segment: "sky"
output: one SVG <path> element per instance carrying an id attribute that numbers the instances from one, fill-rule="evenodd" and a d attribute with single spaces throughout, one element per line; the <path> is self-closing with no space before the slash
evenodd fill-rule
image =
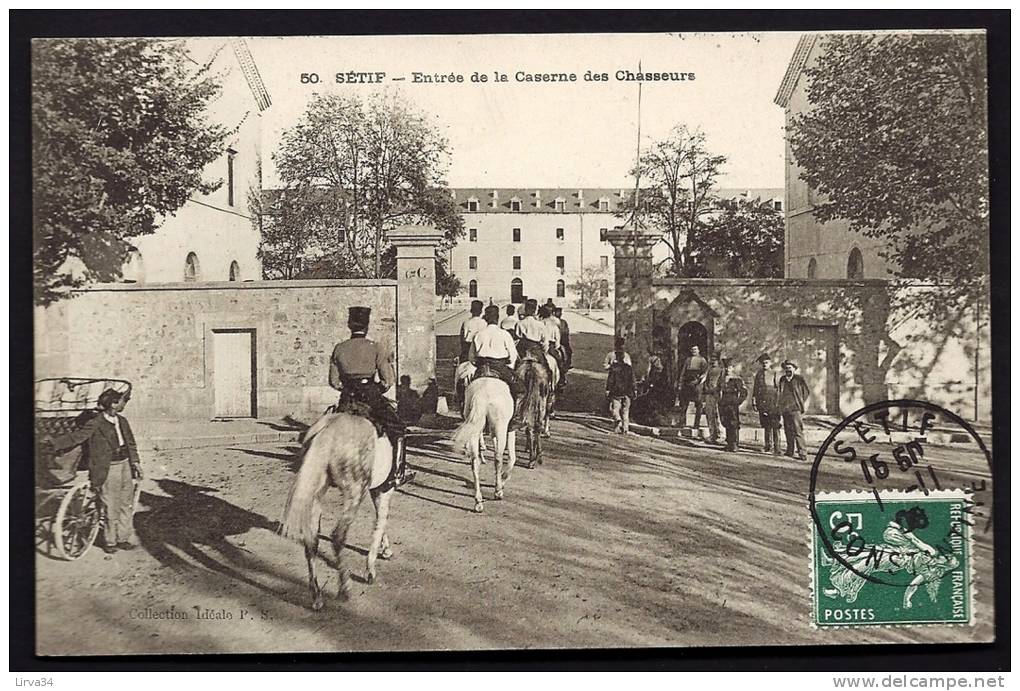
<path id="1" fill-rule="evenodd" d="M 694 73 L 694 80 L 646 82 L 641 88 L 641 136 L 643 146 L 666 135 L 678 123 L 704 130 L 710 151 L 727 157 L 719 187 L 784 187 L 783 111 L 772 102 L 798 39 L 798 33 L 712 34 L 587 34 L 248 38 L 249 45 L 274 105 L 263 115 L 263 145 L 267 154 L 277 150 L 282 132 L 297 122 L 314 92 L 365 95 L 384 89 L 397 89 L 429 118 L 449 141 L 451 158 L 446 181 L 452 187 L 630 187 L 638 137 L 638 82 L 616 80 L 617 70 L 652 72 Z M 518 82 L 517 73 L 575 73 L 576 82 Z M 336 74 L 352 72 L 386 72 L 380 83 L 336 83 Z M 463 75 L 463 83 L 415 83 L 413 73 Z M 265 185 L 279 185 L 271 156 L 265 155 Z M 608 76 L 606 81 L 585 81 L 587 71 Z M 487 75 L 487 83 L 470 81 L 474 72 Z M 508 82 L 495 82 L 495 72 L 506 74 Z"/>

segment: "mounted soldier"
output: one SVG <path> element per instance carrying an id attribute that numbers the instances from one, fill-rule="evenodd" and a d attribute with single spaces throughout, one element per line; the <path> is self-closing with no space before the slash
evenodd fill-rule
<path id="1" fill-rule="evenodd" d="M 551 377 L 552 372 L 547 363 L 546 357 L 548 338 L 548 331 L 544 323 L 535 316 L 538 308 L 536 299 L 528 299 L 524 305 L 524 316 L 517 325 L 517 335 L 518 339 L 517 348 L 519 355 L 523 358 L 531 359 L 545 364 Z"/>
<path id="2" fill-rule="evenodd" d="M 564 357 L 561 349 L 559 320 L 553 314 L 554 307 L 551 302 L 539 307 L 538 316 L 546 331 L 546 351 L 555 360 L 560 379 L 553 383 L 556 389 L 562 388 L 564 373 Z"/>
<path id="3" fill-rule="evenodd" d="M 508 384 L 514 403 L 514 412 L 509 425 L 509 431 L 515 431 L 521 427 L 521 403 L 525 388 L 513 371 L 519 356 L 512 337 L 508 332 L 499 326 L 499 306 L 491 305 L 484 309 L 485 328 L 475 334 L 469 350 L 469 360 L 478 368 L 475 377 L 486 376 L 486 370 Z"/>
<path id="4" fill-rule="evenodd" d="M 462 324 L 460 328 L 460 348 L 458 360 L 459 366 L 469 361 L 469 350 L 474 337 L 478 332 L 485 328 L 486 324 L 482 316 L 484 306 L 481 300 L 475 299 L 470 303 L 470 315 Z M 464 402 L 464 383 L 458 376 L 455 387 L 455 395 L 462 409 Z"/>
<path id="5" fill-rule="evenodd" d="M 348 327 L 351 331 L 351 338 L 336 345 L 330 359 L 329 382 L 331 387 L 341 392 L 337 411 L 366 416 L 373 422 L 379 435 L 389 436 L 393 449 L 393 461 L 391 475 L 386 482 L 398 487 L 411 481 L 415 474 L 406 470 L 404 436 L 406 429 L 392 404 L 382 394 L 394 384 L 395 374 L 390 354 L 379 344 L 366 337 L 370 321 L 371 308 L 356 306 L 349 309 Z"/>
<path id="6" fill-rule="evenodd" d="M 471 301 L 470 310 L 470 315 L 462 324 L 460 330 L 460 362 L 464 362 L 468 360 L 469 349 L 475 335 L 480 331 L 485 328 L 486 324 L 482 316 L 484 306 L 481 300 L 476 299 Z"/>

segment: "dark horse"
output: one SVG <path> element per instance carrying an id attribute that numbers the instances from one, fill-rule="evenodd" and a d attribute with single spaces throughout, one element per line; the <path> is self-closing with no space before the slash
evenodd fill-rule
<path id="1" fill-rule="evenodd" d="M 529 457 L 527 468 L 531 469 L 542 462 L 541 436 L 548 422 L 549 397 L 552 392 L 552 384 L 549 371 L 541 362 L 523 357 L 517 364 L 516 375 L 524 383 L 525 391 L 522 406 L 522 415 Z"/>

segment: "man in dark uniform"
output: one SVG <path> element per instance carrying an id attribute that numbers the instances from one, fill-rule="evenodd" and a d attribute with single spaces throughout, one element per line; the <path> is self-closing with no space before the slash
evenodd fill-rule
<path id="1" fill-rule="evenodd" d="M 393 446 L 393 462 L 390 476 L 384 484 L 398 487 L 414 479 L 414 473 L 406 471 L 404 438 L 405 426 L 393 406 L 382 394 L 394 384 L 395 372 L 389 356 L 380 345 L 366 338 L 370 320 L 370 307 L 350 307 L 348 325 L 352 333 L 350 339 L 335 345 L 330 361 L 329 385 L 341 392 L 338 407 L 338 411 L 367 416 L 375 425 L 380 434 L 387 434 Z"/>

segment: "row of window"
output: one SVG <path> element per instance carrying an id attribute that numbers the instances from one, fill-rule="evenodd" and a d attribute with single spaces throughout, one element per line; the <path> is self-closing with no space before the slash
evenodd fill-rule
<path id="1" fill-rule="evenodd" d="M 565 270 L 565 257 L 561 255 L 555 257 L 555 267 L 562 272 Z M 471 255 L 468 259 L 468 268 L 471 270 L 478 270 L 478 256 Z M 521 270 L 522 266 L 522 256 L 512 256 L 512 266 L 513 270 Z M 608 268 L 609 264 L 609 258 L 606 254 L 600 257 L 600 268 Z"/>
<path id="2" fill-rule="evenodd" d="M 190 252 L 185 259 L 184 282 L 194 282 L 203 280 L 202 278 L 200 262 L 195 252 Z M 230 263 L 228 274 L 228 281 L 236 281 L 240 280 L 240 268 L 238 262 L 235 260 Z"/>
<path id="3" fill-rule="evenodd" d="M 478 242 L 478 235 L 477 228 L 468 228 L 468 238 L 469 242 Z M 512 228 L 512 242 L 521 242 L 521 228 Z M 555 228 L 555 239 L 559 241 L 565 241 L 565 228 Z M 601 229 L 603 236 L 607 229 Z"/>
<path id="4" fill-rule="evenodd" d="M 848 259 L 846 273 L 847 279 L 854 280 L 861 280 L 865 278 L 864 274 L 863 257 L 861 251 L 857 248 L 853 248 L 849 254 Z M 809 261 L 807 269 L 807 278 L 812 279 L 817 278 L 817 261 L 813 256 Z"/>
<path id="5" fill-rule="evenodd" d="M 478 212 L 480 209 L 480 202 L 476 199 L 470 199 L 467 203 L 467 208 L 469 212 Z M 553 208 L 557 212 L 566 212 L 566 200 L 562 199 L 555 199 Z M 606 198 L 598 201 L 598 210 L 601 212 L 610 212 L 610 202 Z M 522 212 L 522 201 L 514 198 L 510 203 L 510 208 L 512 212 Z"/>
<path id="6" fill-rule="evenodd" d="M 516 303 L 522 303 L 524 300 L 524 285 L 522 279 L 515 278 L 511 281 L 510 288 L 511 302 Z M 556 298 L 566 298 L 566 285 L 564 280 L 557 280 L 555 288 Z M 468 294 L 470 298 L 478 298 L 478 281 L 473 279 L 468 284 Z M 602 280 L 599 285 L 600 296 L 604 298 L 609 296 L 609 280 Z"/>
<path id="7" fill-rule="evenodd" d="M 480 202 L 476 199 L 470 199 L 467 203 L 467 210 L 470 212 L 478 212 L 480 209 Z M 600 199 L 598 202 L 598 212 L 610 212 L 610 202 L 606 199 Z M 562 199 L 556 199 L 554 203 L 554 208 L 556 212 L 566 212 L 566 200 Z M 510 203 L 510 210 L 513 212 L 522 212 L 522 201 L 514 198 Z M 775 211 L 783 211 L 783 203 L 779 200 L 773 200 L 772 204 Z M 693 202 L 687 202 L 687 209 L 692 206 Z M 648 208 L 647 201 L 644 208 Z"/>

